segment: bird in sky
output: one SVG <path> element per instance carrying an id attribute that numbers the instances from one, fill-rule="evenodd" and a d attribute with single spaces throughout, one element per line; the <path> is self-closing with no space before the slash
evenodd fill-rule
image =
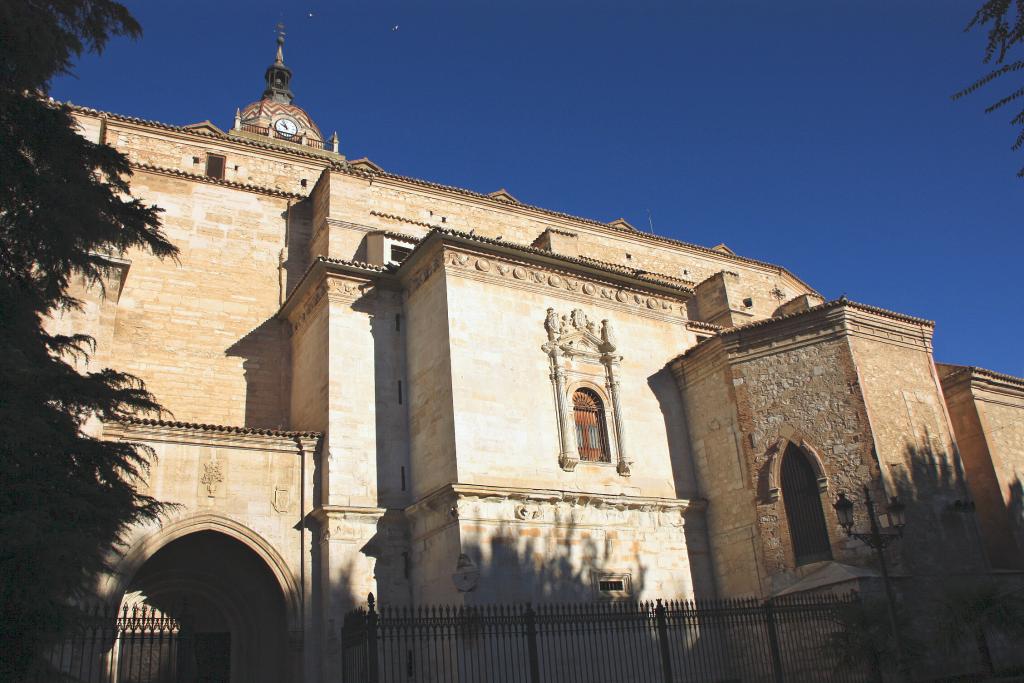
<path id="1" fill-rule="evenodd" d="M 391 32 L 397 32 L 399 29 L 399 25 L 394 25 L 391 30 L 393 31 Z"/>

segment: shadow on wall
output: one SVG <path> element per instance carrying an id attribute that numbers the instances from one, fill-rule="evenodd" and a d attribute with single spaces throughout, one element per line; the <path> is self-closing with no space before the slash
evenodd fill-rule
<path id="1" fill-rule="evenodd" d="M 290 350 L 284 322 L 271 317 L 225 350 L 225 356 L 243 358 L 242 366 L 246 385 L 244 428 L 283 429 L 287 424 L 287 405 L 288 399 L 287 372 Z"/>
<path id="2" fill-rule="evenodd" d="M 690 450 L 688 429 L 685 411 L 679 388 L 667 366 L 648 378 L 648 385 L 656 398 L 664 420 L 675 487 L 677 496 L 681 498 L 695 498 L 699 495 L 692 455 Z"/>
<path id="3" fill-rule="evenodd" d="M 311 237 L 313 208 L 311 199 L 305 198 L 290 207 L 290 210 L 282 213 L 281 218 L 285 221 L 286 229 L 285 243 L 287 256 L 280 265 L 283 270 L 283 294 L 288 295 L 298 285 L 309 266 L 309 245 Z"/>
<path id="4" fill-rule="evenodd" d="M 1019 476 L 1015 476 L 1014 480 L 1009 487 L 1009 503 L 1007 507 L 1007 513 L 1009 518 L 1011 530 L 1017 544 L 1017 555 L 1019 559 L 1024 553 L 1024 485 Z"/>
<path id="5" fill-rule="evenodd" d="M 648 385 L 658 401 L 664 420 L 676 494 L 681 499 L 697 500 L 701 498 L 691 446 L 685 409 L 678 386 L 668 366 L 648 378 Z M 699 599 L 709 599 L 717 596 L 705 513 L 697 509 L 686 514 L 686 546 L 691 570 L 693 595 Z"/>
<path id="6" fill-rule="evenodd" d="M 490 538 L 481 543 L 463 545 L 464 553 L 472 559 L 480 572 L 476 590 L 465 594 L 469 604 L 510 603 L 590 602 L 601 598 L 635 596 L 644 592 L 647 570 L 636 551 L 630 553 L 631 557 L 608 558 L 615 552 L 614 543 L 608 538 L 609 530 L 582 529 L 572 523 L 563 527 L 522 527 L 503 522 Z M 601 593 L 598 584 L 602 577 L 608 581 L 623 581 L 622 591 Z M 456 567 L 454 562 L 450 570 L 455 573 Z"/>
<path id="7" fill-rule="evenodd" d="M 927 437 L 924 445 L 906 447 L 904 462 L 908 465 L 892 467 L 891 474 L 899 499 L 907 505 L 906 524 L 903 540 L 893 546 L 899 554 L 898 565 L 915 574 L 931 575 L 985 571 L 988 567 L 974 515 L 956 504 L 969 498 L 960 463 L 932 444 Z M 883 519 L 888 501 L 878 500 L 878 512 Z"/>
<path id="8" fill-rule="evenodd" d="M 288 379 L 290 344 L 286 323 L 274 317 L 270 317 L 225 350 L 225 356 L 241 358 L 246 386 L 244 428 L 283 429 L 288 427 L 289 386 Z M 312 209 L 310 200 L 305 198 L 280 215 L 286 226 L 285 241 L 286 249 L 281 251 L 278 267 L 278 288 L 275 293 L 280 303 L 299 284 L 309 265 L 308 252 Z"/>

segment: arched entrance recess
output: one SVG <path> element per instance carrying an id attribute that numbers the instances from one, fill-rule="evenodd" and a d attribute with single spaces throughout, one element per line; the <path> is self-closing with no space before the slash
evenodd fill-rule
<path id="1" fill-rule="evenodd" d="M 187 620 L 194 635 L 193 646 L 197 670 L 196 681 L 204 683 L 266 683 L 292 680 L 297 671 L 288 647 L 290 624 L 295 623 L 296 593 L 291 590 L 294 586 L 287 568 L 269 544 L 248 529 L 228 519 L 205 517 L 182 520 L 165 528 L 135 545 L 122 562 L 109 595 L 110 599 L 145 603 L 173 617 Z"/>

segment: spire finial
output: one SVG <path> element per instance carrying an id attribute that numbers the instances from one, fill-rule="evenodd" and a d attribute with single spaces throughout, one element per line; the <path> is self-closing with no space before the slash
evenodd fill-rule
<path id="1" fill-rule="evenodd" d="M 277 50 L 275 62 L 283 65 L 283 47 L 285 40 L 285 26 L 282 22 L 278 22 L 276 26 L 277 38 Z"/>
<path id="2" fill-rule="evenodd" d="M 283 48 L 285 35 L 284 24 L 279 22 L 276 27 L 277 37 L 277 49 L 275 61 L 266 71 L 265 76 L 267 86 L 263 94 L 263 99 L 270 99 L 277 102 L 290 103 L 295 99 L 289 87 L 292 72 L 283 62 Z"/>

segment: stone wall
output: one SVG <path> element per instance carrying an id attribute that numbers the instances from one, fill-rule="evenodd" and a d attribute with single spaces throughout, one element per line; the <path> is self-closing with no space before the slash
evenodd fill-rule
<path id="1" fill-rule="evenodd" d="M 712 339 L 690 352 L 685 363 L 673 362 L 672 368 L 680 387 L 685 409 L 687 434 L 692 447 L 698 492 L 708 500 L 707 515 L 708 540 L 717 593 L 722 596 L 759 595 L 763 593 L 762 547 L 756 540 L 756 516 L 754 512 L 754 490 L 748 466 L 743 457 L 731 371 L 720 351 L 720 340 Z"/>
<path id="2" fill-rule="evenodd" d="M 316 203 L 325 213 L 315 220 L 313 250 L 333 258 L 360 259 L 361 235 L 369 230 L 388 230 L 420 238 L 432 227 L 448 228 L 529 246 L 552 227 L 578 235 L 567 256 L 584 256 L 617 265 L 671 276 L 693 284 L 724 270 L 732 271 L 736 284 L 731 288 L 736 307 L 752 319 L 770 317 L 781 302 L 811 290 L 777 267 L 736 258 L 723 253 L 656 238 L 642 232 L 630 233 L 590 222 L 547 214 L 513 203 L 476 197 L 454 190 L 446 190 L 394 177 L 370 176 L 336 169 L 325 174 L 316 192 L 325 195 Z M 750 306 L 742 307 L 744 299 L 750 299 Z M 329 228 L 328 235 L 320 235 L 320 230 Z"/>
<path id="3" fill-rule="evenodd" d="M 946 365 L 939 367 L 945 399 L 952 420 L 988 558 L 995 569 L 1024 569 L 1024 442 L 1024 380 L 976 368 Z"/>
<path id="4" fill-rule="evenodd" d="M 834 561 L 870 566 L 873 554 L 865 545 L 846 536 L 831 505 L 840 491 L 856 502 L 855 528 L 867 529 L 862 490 L 867 483 L 884 522 L 888 496 L 899 495 L 909 505 L 907 538 L 889 551 L 890 561 L 906 570 L 928 573 L 979 570 L 977 541 L 970 518 L 951 514 L 952 504 L 964 491 L 930 356 L 931 323 L 837 301 L 773 320 L 726 331 L 702 344 L 672 363 L 687 406 L 688 423 L 702 494 L 709 498 L 709 535 L 720 591 L 726 595 L 752 592 L 771 593 L 788 587 L 818 568 L 815 564 L 796 566 L 780 481 L 781 460 L 790 444 L 807 458 L 819 475 L 820 499 Z M 947 548 L 956 548 L 957 558 L 944 559 Z"/>
<path id="5" fill-rule="evenodd" d="M 694 490 L 693 481 L 686 481 L 685 464 L 690 459 L 683 443 L 675 437 L 682 425 L 669 422 L 677 413 L 678 397 L 669 392 L 656 393 L 658 376 L 675 350 L 684 347 L 693 336 L 686 328 L 683 305 L 670 299 L 629 293 L 625 303 L 602 296 L 598 288 L 608 290 L 607 283 L 575 281 L 523 261 L 518 262 L 488 254 L 446 250 L 445 262 L 459 482 L 609 492 L 628 495 L 673 496 Z M 613 451 L 618 446 L 617 431 L 621 426 L 621 444 L 627 458 L 633 461 L 630 477 L 616 471 L 617 459 L 605 464 L 580 463 L 571 473 L 559 467 L 558 422 L 548 355 L 542 347 L 549 340 L 544 327 L 548 308 L 567 318 L 577 307 L 596 329 L 606 320 L 615 337 L 621 425 L 615 422 L 604 365 L 576 359 L 567 364 L 566 394 L 570 403 L 573 387 L 582 382 L 594 388 L 609 409 L 608 433 Z M 679 471 L 684 490 L 677 493 L 674 482 Z"/>
<path id="6" fill-rule="evenodd" d="M 984 568 L 984 559 L 974 520 L 970 515 L 957 512 L 954 502 L 967 496 L 963 469 L 958 456 L 931 354 L 931 324 L 924 321 L 900 320 L 884 316 L 859 313 L 850 320 L 850 344 L 858 370 L 860 384 L 870 418 L 882 483 L 889 496 L 897 495 L 908 505 L 906 538 L 894 548 L 906 570 L 920 573 L 965 572 Z M 941 548 L 941 562 L 937 563 L 936 551 Z"/>
<path id="7" fill-rule="evenodd" d="M 306 527 L 305 518 L 314 506 L 313 473 L 318 437 L 312 434 L 260 433 L 176 423 L 143 422 L 107 426 L 106 437 L 142 443 L 153 450 L 153 467 L 140 491 L 174 507 L 157 523 L 133 528 L 126 540 L 130 553 L 118 557 L 114 565 L 120 568 L 108 578 L 109 586 L 123 590 L 143 561 L 161 547 L 160 530 L 192 525 L 197 530 L 217 530 L 230 525 L 246 530 L 240 539 L 255 550 L 279 560 L 281 565 L 271 562 L 269 567 L 277 572 L 285 603 L 293 606 L 289 628 L 303 629 L 299 616 L 303 581 L 310 581 L 312 534 Z M 110 595 L 118 601 L 121 594 Z"/>
<path id="8" fill-rule="evenodd" d="M 278 265 L 285 234 L 285 223 L 280 216 L 289 208 L 287 199 L 139 171 L 132 181 L 136 197 L 163 207 L 162 221 L 167 238 L 180 249 L 179 261 L 159 260 L 144 252 L 126 253 L 117 266 L 124 271 L 122 287 L 109 287 L 108 298 L 102 301 L 98 290 L 86 294 L 87 310 L 72 323 L 76 330 L 98 337 L 97 362 L 140 376 L 159 401 L 179 420 L 267 428 L 285 427 L 288 421 L 284 387 L 287 377 L 286 332 L 274 318 L 282 296 Z"/>
<path id="9" fill-rule="evenodd" d="M 452 365 L 448 334 L 448 305 L 444 273 L 441 269 L 440 253 L 435 253 L 419 262 L 403 282 L 406 290 L 405 309 L 405 334 L 408 387 L 408 404 L 411 500 L 420 499 L 446 483 L 458 480 L 458 464 L 455 455 L 455 433 L 453 407 Z"/>
<path id="10" fill-rule="evenodd" d="M 132 164 L 175 169 L 200 175 L 205 174 L 207 153 L 225 156 L 225 180 L 304 195 L 313 187 L 322 171 L 338 158 L 333 155 L 321 158 L 313 154 L 274 150 L 268 146 L 170 128 L 155 128 L 142 124 L 111 118 L 104 119 L 102 123 L 90 116 L 80 113 L 76 117 L 88 139 L 110 145 L 126 156 Z"/>
<path id="11" fill-rule="evenodd" d="M 585 601 L 630 597 L 635 599 L 707 597 L 712 591 L 700 514 L 685 501 L 670 499 L 582 496 L 551 490 L 455 485 L 410 508 L 413 532 L 414 596 L 422 603 L 467 604 Z M 460 553 L 471 559 L 476 576 L 459 591 L 453 579 Z M 601 592 L 598 582 L 604 578 L 623 581 L 623 591 Z"/>

